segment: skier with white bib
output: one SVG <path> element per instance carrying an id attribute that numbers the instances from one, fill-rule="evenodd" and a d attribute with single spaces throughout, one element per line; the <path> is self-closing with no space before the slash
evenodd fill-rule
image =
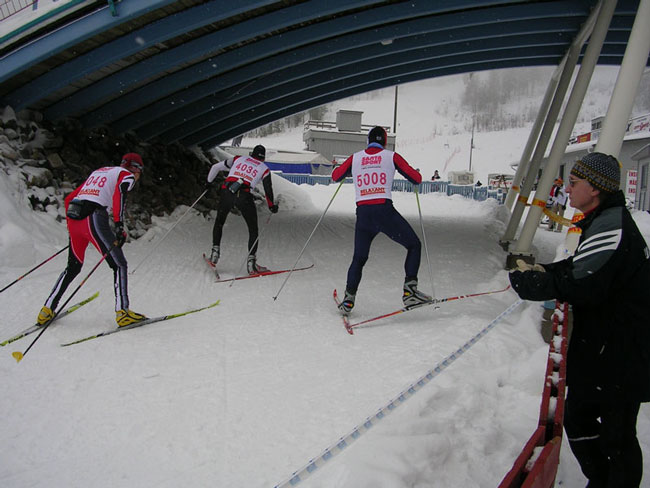
<path id="1" fill-rule="evenodd" d="M 91 173 L 84 183 L 65 198 L 66 218 L 70 241 L 67 268 L 61 273 L 37 318 L 38 325 L 45 325 L 51 321 L 54 316 L 54 312 L 62 296 L 72 281 L 81 272 L 86 249 L 89 243 L 93 244 L 102 255 L 106 255 L 106 261 L 113 271 L 114 279 L 116 322 L 120 328 L 146 319 L 146 317 L 129 309 L 129 302 L 127 280 L 127 261 L 121 248 L 127 237 L 123 223 L 127 192 L 131 191 L 138 180 L 144 168 L 141 156 L 135 152 L 123 155 L 121 166 L 102 167 Z M 115 230 L 111 230 L 109 222 L 109 208 L 112 212 Z"/>
<path id="2" fill-rule="evenodd" d="M 399 154 L 386 149 L 387 134 L 384 128 L 377 126 L 369 131 L 367 148 L 350 156 L 332 172 L 332 179 L 337 182 L 351 175 L 354 181 L 356 196 L 356 221 L 353 259 L 348 271 L 345 295 L 339 307 L 342 312 L 348 314 L 354 306 L 357 290 L 361 280 L 363 268 L 368 259 L 372 241 L 380 231 L 407 249 L 407 253 L 404 266 L 405 276 L 402 299 L 405 306 L 411 306 L 430 301 L 431 297 L 417 290 L 418 280 L 417 276 L 421 257 L 421 243 L 414 230 L 399 212 L 393 207 L 391 189 L 396 169 L 413 184 L 421 184 L 422 175 L 415 169 Z"/>
<path id="3" fill-rule="evenodd" d="M 248 273 L 252 275 L 267 271 L 268 269 L 258 264 L 256 256 L 258 244 L 258 222 L 256 206 L 251 191 L 258 183 L 262 182 L 268 207 L 272 213 L 278 213 L 278 205 L 274 203 L 273 192 L 270 169 L 264 164 L 266 151 L 264 146 L 258 145 L 251 151 L 249 156 L 237 156 L 218 162 L 211 167 L 207 177 L 208 185 L 214 181 L 219 172 L 229 172 L 221 187 L 217 215 L 213 229 L 213 242 L 210 258 L 211 263 L 216 265 L 220 257 L 220 245 L 223 228 L 229 213 L 233 207 L 239 209 L 247 225 L 249 231 L 247 269 Z"/>

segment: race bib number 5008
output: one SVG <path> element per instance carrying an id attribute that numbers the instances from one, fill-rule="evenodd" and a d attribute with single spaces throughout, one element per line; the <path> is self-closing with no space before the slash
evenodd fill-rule
<path id="1" fill-rule="evenodd" d="M 368 173 L 357 175 L 356 182 L 357 186 L 361 188 L 380 184 L 381 185 L 385 185 L 387 182 L 387 178 L 386 173 L 382 172 L 372 172 Z"/>

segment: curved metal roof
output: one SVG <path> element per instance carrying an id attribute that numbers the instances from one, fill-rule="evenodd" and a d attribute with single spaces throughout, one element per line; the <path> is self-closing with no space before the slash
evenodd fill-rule
<path id="1" fill-rule="evenodd" d="M 393 85 L 452 74 L 500 68 L 558 64 L 598 1 L 594 0 L 407 0 L 281 0 L 212 0 L 131 0 L 114 5 L 114 12 L 103 2 L 43 31 L 36 37 L 0 47 L 0 102 L 18 109 L 29 108 L 41 111 L 49 120 L 76 117 L 89 127 L 109 124 L 116 132 L 134 131 L 142 138 L 211 146 L 280 118 L 345 97 Z M 598 64 L 621 64 L 639 0 L 619 0 Z"/>

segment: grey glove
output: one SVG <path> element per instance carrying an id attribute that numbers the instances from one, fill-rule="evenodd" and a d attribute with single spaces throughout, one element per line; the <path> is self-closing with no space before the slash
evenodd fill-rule
<path id="1" fill-rule="evenodd" d="M 523 272 L 528 271 L 533 271 L 544 272 L 546 271 L 542 265 L 538 264 L 530 265 L 532 264 L 527 263 L 522 259 L 518 259 L 516 260 L 517 268 L 514 270 Z"/>

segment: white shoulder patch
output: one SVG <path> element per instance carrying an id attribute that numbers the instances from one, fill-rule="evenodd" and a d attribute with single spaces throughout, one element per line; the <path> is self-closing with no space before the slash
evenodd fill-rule
<path id="1" fill-rule="evenodd" d="M 606 251 L 612 251 L 616 250 L 621 240 L 622 234 L 622 229 L 618 229 L 599 233 L 592 236 L 580 244 L 573 259 L 574 262 L 594 254 Z"/>

